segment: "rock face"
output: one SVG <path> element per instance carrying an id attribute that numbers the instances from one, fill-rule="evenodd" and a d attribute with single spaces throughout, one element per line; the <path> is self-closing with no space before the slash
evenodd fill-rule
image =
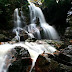
<path id="1" fill-rule="evenodd" d="M 20 33 L 20 41 L 26 41 L 24 40 L 28 39 L 28 35 L 23 29 Z"/>

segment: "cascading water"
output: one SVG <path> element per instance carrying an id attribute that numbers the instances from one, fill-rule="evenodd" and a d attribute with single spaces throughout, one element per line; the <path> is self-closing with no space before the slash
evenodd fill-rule
<path id="1" fill-rule="evenodd" d="M 21 20 L 20 20 L 18 8 L 17 7 L 14 11 L 14 23 L 15 27 L 14 25 L 15 28 L 20 27 L 21 27 Z"/>
<path id="2" fill-rule="evenodd" d="M 33 3 L 29 2 L 30 3 L 29 7 L 30 13 L 30 19 L 31 23 L 28 27 L 28 31 L 33 33 L 34 34 L 36 38 L 41 39 L 40 32 L 40 31 L 37 27 L 35 23 L 36 23 L 36 18 L 35 5 Z"/>
<path id="3" fill-rule="evenodd" d="M 28 30 L 25 30 L 29 32 L 27 33 L 30 33 L 34 35 L 37 39 L 48 39 L 59 40 L 60 39 L 58 35 L 58 34 L 54 28 L 54 27 L 51 26 L 47 23 L 46 22 L 43 14 L 40 8 L 35 6 L 35 5 L 28 0 L 28 1 L 30 5 L 29 4 L 30 15 L 30 19 L 31 23 L 32 24 L 28 25 Z M 18 12 L 18 8 L 16 8 L 14 12 L 14 20 L 16 29 L 15 27 L 14 31 L 16 32 L 16 39 L 20 40 L 19 36 L 19 32 L 21 28 L 21 24 L 22 26 L 21 21 L 20 19 L 23 18 L 22 19 L 24 20 L 23 12 L 21 10 L 21 18 L 19 16 Z M 36 21 L 37 18 L 39 18 L 40 26 L 40 28 L 38 28 L 36 24 L 35 25 Z M 41 29 L 41 30 L 40 31 L 40 29 Z M 18 33 L 17 34 L 17 32 L 18 32 Z"/>
<path id="4" fill-rule="evenodd" d="M 30 4 L 29 9 L 30 9 L 31 24 L 35 25 L 36 18 L 39 18 L 39 21 L 40 21 L 40 26 L 43 29 L 43 35 L 45 36 L 43 37 L 44 39 L 54 39 L 54 40 L 59 40 L 60 39 L 56 31 L 52 26 L 50 26 L 48 23 L 46 23 L 44 16 L 41 10 L 39 7 L 37 7 L 32 3 L 28 0 Z M 39 35 L 38 37 L 40 37 L 41 39 L 40 30 L 39 29 L 37 29 L 37 27 L 34 28 L 34 30 L 38 31 L 38 35 Z M 33 27 L 33 26 L 31 25 Z M 37 29 L 37 30 L 36 29 Z M 31 30 L 30 31 L 31 31 Z"/>
<path id="5" fill-rule="evenodd" d="M 25 18 L 24 14 L 22 10 L 22 6 L 21 8 L 21 12 L 20 10 L 21 18 L 21 27 L 27 26 L 26 25 Z"/>
<path id="6" fill-rule="evenodd" d="M 34 35 L 37 39 L 41 39 L 40 32 L 39 30 L 36 26 L 36 24 L 30 24 L 28 27 L 28 32 L 34 34 Z"/>
<path id="7" fill-rule="evenodd" d="M 6 64 L 6 59 L 8 58 L 8 54 L 7 56 L 8 51 L 9 51 L 17 46 L 20 46 L 25 48 L 29 51 L 31 58 L 32 59 L 33 59 L 31 70 L 28 72 L 31 72 L 35 64 L 36 60 L 40 54 L 44 53 L 42 52 L 54 54 L 52 53 L 54 52 L 57 50 L 55 48 L 46 43 L 41 42 L 43 43 L 39 42 L 41 43 L 37 42 L 22 42 L 24 43 L 18 42 L 20 43 L 12 44 L 8 44 L 0 45 L 0 72 L 7 72 L 7 70 L 9 66 L 10 62 L 9 62 L 7 66 Z M 37 38 L 40 39 L 41 39 L 40 31 L 37 27 L 35 23 L 36 22 L 36 18 L 39 18 L 40 23 L 40 27 L 42 27 L 44 34 L 44 38 L 53 39 L 57 39 L 58 41 L 59 37 L 57 33 L 53 27 L 46 23 L 44 16 L 40 8 L 35 6 L 34 4 L 29 1 L 30 5 L 30 7 L 29 5 L 30 11 L 31 23 L 28 27 L 28 32 L 26 33 L 30 34 L 28 33 L 33 33 L 37 34 Z M 20 17 L 18 13 L 18 8 L 16 8 L 14 12 L 14 20 L 15 26 L 14 31 L 16 32 L 16 36 L 17 40 L 21 41 L 20 40 L 19 31 L 24 29 L 21 28 L 21 22 Z M 33 37 L 32 34 L 31 36 Z"/>
<path id="8" fill-rule="evenodd" d="M 17 7 L 14 11 L 14 27 L 13 32 L 17 33 L 16 34 L 16 36 L 15 36 L 18 41 L 20 41 L 19 31 L 21 30 L 21 22 L 18 9 Z"/>
<path id="9" fill-rule="evenodd" d="M 0 72 L 7 72 L 8 66 L 9 68 L 10 63 L 11 62 L 7 61 L 8 62 L 6 66 L 6 60 L 8 57 L 7 53 L 12 49 L 16 47 L 17 46 L 19 46 L 23 47 L 29 51 L 32 61 L 33 59 L 31 70 L 28 72 L 31 72 L 33 67 L 34 67 L 36 61 L 39 55 L 43 53 L 43 52 L 48 53 L 54 54 L 52 53 L 56 51 L 56 49 L 45 42 L 42 42 L 41 44 L 41 40 L 39 44 L 39 42 L 24 42 L 26 43 L 22 42 L 14 44 L 8 44 L 0 45 Z"/>
<path id="10" fill-rule="evenodd" d="M 7 55 L 8 51 L 12 49 L 12 45 L 11 47 L 10 44 L 3 44 L 5 45 L 0 45 L 0 72 L 7 72 L 8 66 L 6 64 L 6 60 L 8 56 Z"/>

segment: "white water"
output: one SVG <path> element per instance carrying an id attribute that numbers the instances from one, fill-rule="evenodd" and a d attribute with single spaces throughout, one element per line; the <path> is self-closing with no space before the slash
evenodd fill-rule
<path id="1" fill-rule="evenodd" d="M 31 27 L 32 27 L 29 31 L 35 30 L 33 31 L 37 32 L 37 38 L 39 39 L 40 38 L 41 40 L 41 36 L 40 31 L 37 27 L 35 23 L 37 18 L 39 18 L 40 26 L 43 30 L 43 33 L 44 37 L 42 38 L 46 39 L 50 39 L 59 40 L 60 39 L 57 32 L 56 32 L 55 28 L 51 26 L 47 23 L 46 22 L 43 14 L 41 9 L 40 8 L 35 6 L 34 4 L 29 1 L 31 0 L 28 0 L 30 4 L 29 6 L 30 14 L 31 24 L 30 23 L 29 29 L 31 25 Z"/>
<path id="2" fill-rule="evenodd" d="M 60 0 L 56 0 L 57 4 L 59 1 Z"/>
<path id="3" fill-rule="evenodd" d="M 41 39 L 40 32 L 38 28 L 37 29 L 36 24 L 30 24 L 28 27 L 28 32 L 34 34 L 36 34 L 34 35 L 38 38 L 36 39 Z"/>
<path id="4" fill-rule="evenodd" d="M 20 12 L 21 13 L 21 16 L 19 16 L 19 11 L 18 11 L 18 8 L 17 8 L 14 10 L 14 29 L 13 29 L 13 32 L 15 32 L 16 33 L 16 36 L 15 36 L 16 40 L 18 40 L 20 42 L 20 36 L 19 35 L 20 35 L 20 31 L 23 30 L 29 35 L 30 38 L 34 38 L 33 34 L 31 32 L 32 31 L 35 30 L 35 31 L 37 34 L 40 34 L 38 33 L 39 31 L 34 25 L 31 25 L 31 26 L 30 25 L 28 30 L 29 32 L 28 33 L 27 30 L 22 28 L 22 26 L 25 26 L 26 25 L 24 20 L 25 17 L 23 16 L 23 13 L 22 10 Z M 40 37 L 38 39 L 40 39 Z M 38 35 L 37 35 L 38 36 Z M 39 36 L 40 36 L 40 35 Z"/>
<path id="5" fill-rule="evenodd" d="M 43 52 L 48 53 L 54 54 L 52 53 L 56 51 L 56 49 L 48 44 L 44 43 L 36 43 L 30 42 L 20 43 L 22 42 L 15 44 L 8 44 L 0 45 L 0 72 L 7 72 L 7 71 L 9 64 L 7 67 L 6 64 L 6 60 L 8 56 L 7 54 L 9 50 L 13 49 L 14 47 L 19 46 L 26 48 L 29 52 L 32 59 L 33 59 L 32 66 L 30 72 L 31 72 L 39 55 L 43 53 Z M 29 7 L 30 11 L 31 23 L 28 27 L 28 33 L 29 31 L 28 35 L 32 37 L 35 37 L 31 34 L 33 33 L 34 35 L 34 33 L 38 36 L 35 36 L 39 39 L 41 39 L 40 31 L 37 27 L 35 23 L 36 23 L 36 18 L 39 18 L 40 23 L 40 27 L 42 27 L 44 34 L 44 38 L 47 39 L 52 39 L 59 40 L 59 37 L 56 31 L 53 27 L 46 23 L 44 16 L 40 8 L 35 6 L 34 4 L 29 1 L 30 5 Z M 18 12 L 18 8 L 16 8 L 14 12 L 14 20 L 15 26 L 14 31 L 16 32 L 16 36 L 17 40 L 21 41 L 20 40 L 19 32 L 22 28 L 21 27 L 21 22 L 20 17 Z M 10 64 L 10 62 L 8 63 Z"/>
<path id="6" fill-rule="evenodd" d="M 21 22 L 18 9 L 17 7 L 14 11 L 14 24 L 15 26 L 13 27 L 18 28 L 16 27 L 21 27 Z"/>
<path id="7" fill-rule="evenodd" d="M 14 27 L 13 32 L 17 33 L 16 34 L 16 38 L 19 42 L 20 40 L 19 32 L 22 28 L 21 27 L 21 20 L 19 14 L 18 8 L 17 7 L 14 11 Z"/>
<path id="8" fill-rule="evenodd" d="M 29 2 L 30 3 L 29 7 L 30 13 L 30 19 L 31 23 L 28 27 L 28 31 L 35 34 L 38 39 L 41 39 L 40 32 L 41 31 L 37 28 L 35 22 L 36 24 L 36 18 L 35 5 L 34 4 Z"/>
<path id="9" fill-rule="evenodd" d="M 21 19 L 21 27 L 27 26 L 26 25 L 25 18 L 24 14 L 22 10 L 22 6 L 21 8 L 21 12 L 20 10 L 21 17 L 20 15 Z"/>
<path id="10" fill-rule="evenodd" d="M 37 38 L 37 39 L 53 39 L 53 40 L 60 40 L 60 38 L 54 27 L 50 26 L 48 23 L 46 23 L 43 13 L 42 13 L 42 10 L 39 7 L 36 7 L 33 3 L 30 2 L 30 0 L 28 0 L 28 1 L 30 5 L 29 5 L 29 11 L 30 11 L 30 21 L 31 21 L 31 24 L 28 25 L 27 29 L 24 30 L 28 31 L 28 34 L 29 36 L 33 37 L 33 35 L 34 35 L 35 38 Z M 15 9 L 15 11 L 14 11 L 14 22 L 15 22 L 15 29 L 14 30 L 16 34 L 16 38 L 17 40 L 20 41 L 19 33 L 21 29 L 22 24 L 21 24 L 21 19 L 23 19 L 24 20 L 24 16 L 23 16 L 23 13 L 22 10 L 20 12 L 21 12 L 21 18 L 20 19 L 19 12 L 18 12 L 18 8 Z M 39 19 L 40 25 L 38 27 L 36 23 L 37 19 Z M 26 26 L 26 24 L 25 25 Z M 27 30 L 27 29 L 29 29 Z M 44 33 L 42 34 L 42 33 Z M 32 35 L 32 34 L 34 34 Z M 39 27 L 39 28 L 38 28 Z M 30 35 L 29 34 L 30 34 Z"/>
<path id="11" fill-rule="evenodd" d="M 33 60 L 33 62 L 32 62 L 32 66 L 30 71 L 31 72 L 32 68 L 34 67 L 35 63 L 39 55 L 42 54 L 44 51 L 45 53 L 50 53 L 53 54 L 53 52 L 55 52 L 57 50 L 54 47 L 51 46 L 49 44 L 43 43 L 41 44 L 41 43 L 40 44 L 36 42 L 34 43 L 34 42 L 25 42 L 25 43 L 22 43 L 20 42 L 20 43 L 16 43 L 16 44 L 4 44 L 4 45 L 0 45 L 0 72 L 7 72 L 8 67 L 10 65 L 6 66 L 6 58 L 7 58 L 7 53 L 8 53 L 8 51 L 9 51 L 17 46 L 20 46 L 26 48 L 29 51 L 30 55 Z M 9 64 L 10 64 L 10 61 Z M 6 67 L 5 66 L 6 66 Z"/>
<path id="12" fill-rule="evenodd" d="M 9 44 L 3 44 L 5 45 L 0 45 L 0 72 L 7 72 L 8 67 L 6 67 L 6 64 L 7 52 L 12 49 L 12 46 Z"/>
<path id="13" fill-rule="evenodd" d="M 15 37 L 20 43 L 20 39 L 19 32 L 16 31 L 16 35 Z"/>

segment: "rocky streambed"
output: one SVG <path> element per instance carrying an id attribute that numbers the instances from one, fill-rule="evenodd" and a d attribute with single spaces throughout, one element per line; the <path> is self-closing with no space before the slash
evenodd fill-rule
<path id="1" fill-rule="evenodd" d="M 72 42 L 71 40 L 66 42 L 66 43 L 62 41 L 47 40 L 42 40 L 30 39 L 25 40 L 28 42 L 39 43 L 40 44 L 45 42 L 45 43 L 49 44 L 57 49 L 58 50 L 54 52 L 53 55 L 49 53 L 43 53 L 39 55 L 35 63 L 35 65 L 32 70 L 32 72 L 72 72 L 72 44 L 71 46 Z M 11 50 L 8 54 L 10 58 L 8 58 L 6 62 L 7 62 L 7 65 L 10 61 L 10 64 L 8 68 L 7 72 L 29 72 L 31 68 L 32 64 L 32 61 L 34 60 L 32 60 L 28 51 L 29 50 L 27 50 L 24 48 L 20 46 L 16 46 L 15 48 Z"/>

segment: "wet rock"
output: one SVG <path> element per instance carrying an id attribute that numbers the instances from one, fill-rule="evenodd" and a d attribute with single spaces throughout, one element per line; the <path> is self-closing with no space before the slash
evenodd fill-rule
<path id="1" fill-rule="evenodd" d="M 55 55 L 55 56 L 54 60 L 59 62 L 60 63 L 61 63 L 68 66 L 72 66 L 72 48 L 70 44 L 68 47 L 61 50 L 59 54 L 60 55 Z"/>
<path id="2" fill-rule="evenodd" d="M 63 50 L 62 53 L 63 53 L 67 55 L 68 53 L 68 55 L 72 55 L 72 45 L 68 45 L 68 47 Z"/>
<path id="3" fill-rule="evenodd" d="M 19 46 L 14 48 L 16 51 L 15 57 L 18 59 L 22 58 L 23 57 L 30 57 L 30 55 L 28 51 L 29 50 L 27 50 L 24 48 Z"/>
<path id="4" fill-rule="evenodd" d="M 17 42 L 19 41 L 15 38 L 14 38 L 10 41 L 14 41 Z"/>
<path id="5" fill-rule="evenodd" d="M 48 64 L 44 62 L 43 65 L 41 64 L 43 60 L 44 59 L 40 60 L 40 64 L 38 61 L 38 63 L 36 63 L 40 65 L 36 65 L 37 66 L 36 69 L 37 69 L 36 72 L 71 72 L 72 70 L 72 66 L 68 66 L 58 62 L 58 61 L 51 59 L 50 63 L 48 63 Z M 47 64 L 47 65 L 46 66 L 46 64 Z M 34 70 L 34 72 L 35 72 L 35 71 Z"/>
<path id="6" fill-rule="evenodd" d="M 30 42 L 34 42 L 38 39 L 34 38 L 29 38 L 25 41 Z"/>
<path id="7" fill-rule="evenodd" d="M 26 35 L 22 36 L 20 36 L 20 41 L 25 41 L 28 37 L 27 33 Z"/>
<path id="8" fill-rule="evenodd" d="M 21 59 L 13 62 L 12 65 L 9 66 L 8 72 L 27 72 L 29 66 L 31 66 L 32 62 L 33 61 L 29 58 L 25 59 Z"/>
<path id="9" fill-rule="evenodd" d="M 29 71 L 32 63 L 32 60 L 28 51 L 29 50 L 27 50 L 24 48 L 20 46 L 15 47 L 13 50 L 12 49 L 9 55 L 13 56 L 12 57 L 11 61 L 11 65 L 9 67 L 7 72 L 27 72 L 28 69 Z M 15 60 L 14 61 L 14 59 L 15 59 Z"/>
<path id="10" fill-rule="evenodd" d="M 58 57 L 55 57 L 55 61 L 56 59 L 59 60 L 58 62 L 62 63 L 67 65 L 69 61 L 70 63 L 71 59 L 68 55 L 67 55 L 60 53 Z"/>
<path id="11" fill-rule="evenodd" d="M 50 43 L 52 45 L 57 46 L 57 48 L 59 48 L 59 52 L 58 50 L 53 54 L 55 55 L 49 54 L 44 54 L 44 53 L 40 55 L 39 56 L 36 61 L 34 68 L 33 67 L 32 72 L 72 72 L 72 45 L 68 45 L 68 47 L 64 47 L 64 43 L 62 42 L 44 40 L 37 40 L 35 41 L 39 44 Z M 15 49 L 11 51 L 12 55 L 11 53 L 12 58 L 11 61 L 11 65 L 9 67 L 8 72 L 29 72 L 31 68 L 32 62 L 32 60 L 28 51 L 29 50 L 27 50 L 24 48 L 20 46 L 18 46 L 14 48 Z M 58 46 L 58 45 L 62 45 L 59 47 Z"/>
<path id="12" fill-rule="evenodd" d="M 59 63 L 58 62 L 51 59 L 50 61 L 44 57 L 40 55 L 37 59 L 36 64 L 35 62 L 35 66 L 32 71 L 33 72 L 62 72 L 60 70 Z"/>
<path id="13" fill-rule="evenodd" d="M 72 45 L 68 45 L 68 48 L 71 49 L 72 49 Z"/>
<path id="14" fill-rule="evenodd" d="M 44 57 L 40 55 L 39 56 L 36 61 L 35 65 L 32 71 L 33 72 L 48 72 L 48 69 L 47 69 L 50 62 Z"/>
<path id="15" fill-rule="evenodd" d="M 72 72 L 72 66 L 68 66 L 60 63 L 59 65 L 60 69 L 60 72 Z"/>
<path id="16" fill-rule="evenodd" d="M 59 50 L 65 47 L 64 42 L 63 41 L 59 41 L 51 40 L 44 40 L 44 41 L 54 47 L 58 50 Z"/>
<path id="17" fill-rule="evenodd" d="M 72 55 L 72 50 L 70 50 L 69 54 Z"/>
<path id="18" fill-rule="evenodd" d="M 50 56 L 50 61 L 48 65 L 46 66 L 47 65 L 43 66 L 45 65 L 41 65 L 41 67 L 39 66 L 39 68 L 38 66 L 39 70 L 42 70 L 37 72 L 71 72 L 72 70 L 72 64 L 69 62 L 70 58 L 70 57 L 60 53 L 59 56 L 52 56 L 54 57 Z M 41 61 L 44 61 L 42 60 L 44 59 L 40 60 L 40 64 L 43 63 Z M 39 62 L 37 63 L 39 64 Z M 48 55 L 48 57 L 49 57 L 49 56 Z M 72 58 L 72 57 L 71 56 L 71 58 Z M 68 59 L 69 59 L 69 60 L 68 61 Z M 72 61 L 72 60 L 71 59 L 71 61 Z"/>
<path id="19" fill-rule="evenodd" d="M 26 31 L 25 30 L 21 30 L 20 33 L 20 41 L 26 41 L 24 40 L 28 39 L 28 35 Z"/>
<path id="20" fill-rule="evenodd" d="M 44 57 L 40 55 L 39 54 L 39 58 L 38 56 L 36 63 L 37 61 L 36 66 L 38 64 L 39 67 L 47 65 L 49 65 L 50 62 Z M 41 63 L 41 61 L 42 61 L 42 62 Z"/>

